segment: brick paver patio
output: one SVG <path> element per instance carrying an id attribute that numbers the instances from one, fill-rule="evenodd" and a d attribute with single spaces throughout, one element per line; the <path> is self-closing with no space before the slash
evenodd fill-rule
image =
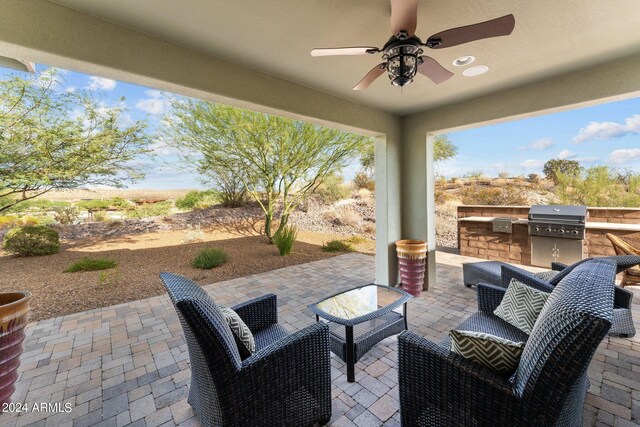
<path id="1" fill-rule="evenodd" d="M 167 296 L 162 296 L 42 321 L 29 325 L 15 402 L 28 404 L 29 412 L 0 415 L 0 426 L 89 426 L 195 426 L 199 424 L 186 400 L 190 374 L 187 351 L 180 325 Z M 315 320 L 306 306 L 333 292 L 373 281 L 374 258 L 359 254 L 350 254 L 334 258 L 205 286 L 217 302 L 228 305 L 271 292 L 278 294 L 280 322 L 292 331 L 302 328 Z M 354 426 L 399 425 L 397 373 L 397 339 L 393 337 L 380 342 L 356 365 L 356 383 L 347 383 L 344 364 L 336 357 L 332 357 L 333 403 L 332 426 Z M 585 425 L 636 426 L 640 421 L 640 337 L 631 339 L 608 338 L 600 347 L 590 368 L 591 388 L 585 411 Z M 466 316 L 476 310 L 475 290 L 462 286 L 460 264 L 468 258 L 439 252 L 437 286 L 409 304 L 409 324 L 412 331 L 438 341 Z M 45 408 L 54 411 L 32 412 L 33 403 L 60 403 L 60 408 Z M 640 308 L 635 304 L 634 317 L 640 320 Z M 71 412 L 60 411 L 66 403 L 70 404 Z"/>

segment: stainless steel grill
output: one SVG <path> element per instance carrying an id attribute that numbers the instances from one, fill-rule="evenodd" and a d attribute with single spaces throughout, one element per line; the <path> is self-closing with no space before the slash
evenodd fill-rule
<path id="1" fill-rule="evenodd" d="M 587 208 L 583 206 L 539 205 L 535 205 L 530 208 L 528 219 L 528 228 L 531 239 L 531 246 L 532 266 L 549 267 L 552 262 L 573 263 L 583 258 L 583 245 L 587 215 Z"/>

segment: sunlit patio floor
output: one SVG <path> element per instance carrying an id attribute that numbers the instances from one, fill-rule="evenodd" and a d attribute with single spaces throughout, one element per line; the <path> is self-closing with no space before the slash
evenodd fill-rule
<path id="1" fill-rule="evenodd" d="M 161 296 L 32 323 L 28 328 L 20 376 L 13 402 L 28 403 L 29 412 L 0 414 L 0 425 L 5 426 L 166 426 L 195 426 L 199 424 L 186 400 L 190 375 L 187 350 L 176 314 L 167 297 Z M 229 305 L 270 292 L 278 294 L 280 322 L 293 332 L 315 321 L 307 306 L 330 293 L 372 281 L 374 273 L 374 258 L 360 254 L 349 254 L 342 256 L 206 286 L 207 290 L 218 303 Z M 379 343 L 356 365 L 356 383 L 347 383 L 344 363 L 332 355 L 332 376 L 333 426 L 360 426 L 399 425 L 397 373 L 397 338 L 392 336 Z M 585 410 L 585 425 L 625 426 L 640 423 L 640 336 L 631 339 L 607 338 L 601 345 L 589 370 L 591 385 Z M 461 263 L 471 259 L 439 251 L 437 255 L 437 286 L 409 304 L 409 324 L 412 331 L 438 341 L 465 317 L 476 310 L 475 290 L 463 287 Z M 71 403 L 71 412 L 31 412 L 33 403 Z M 640 320 L 640 306 L 636 304 L 633 311 L 636 321 Z"/>

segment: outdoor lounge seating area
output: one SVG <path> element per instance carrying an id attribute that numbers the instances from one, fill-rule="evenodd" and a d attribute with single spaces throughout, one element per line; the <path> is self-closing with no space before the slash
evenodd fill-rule
<path id="1" fill-rule="evenodd" d="M 178 317 L 168 295 L 37 322 L 28 327 L 20 378 L 13 401 L 41 401 L 71 403 L 74 409 L 67 413 L 30 412 L 1 415 L 8 426 L 41 425 L 69 426 L 120 425 L 201 425 L 188 402 L 191 377 L 188 349 Z M 277 295 L 278 324 L 290 332 L 302 330 L 315 323 L 315 316 L 307 307 L 328 295 L 370 282 L 374 261 L 373 257 L 357 254 L 351 254 L 215 284 L 203 288 L 217 303 L 229 306 L 273 293 Z M 356 365 L 354 383 L 347 382 L 346 365 L 338 356 L 331 355 L 331 419 L 329 425 L 343 426 L 400 425 L 400 389 L 398 379 L 398 337 L 392 336 L 384 339 L 364 354 Z M 640 339 L 606 336 L 598 347 L 588 370 L 589 388 L 584 409 L 584 425 L 634 425 L 640 418 Z M 478 310 L 476 291 L 462 285 L 462 263 L 478 260 L 439 252 L 436 287 L 409 302 L 408 328 L 411 333 L 435 342 L 441 342 L 450 331 Z M 412 369 L 419 369 L 420 358 L 408 362 Z M 633 303 L 632 310 L 638 319 L 640 307 Z"/>

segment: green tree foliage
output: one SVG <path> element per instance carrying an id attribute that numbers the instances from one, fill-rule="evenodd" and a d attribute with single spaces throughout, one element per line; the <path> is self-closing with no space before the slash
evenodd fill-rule
<path id="1" fill-rule="evenodd" d="M 640 174 L 634 174 L 629 172 L 621 173 L 613 168 L 606 166 L 597 166 L 583 170 L 576 174 L 567 174 L 559 173 L 557 177 L 556 194 L 564 204 L 577 204 L 595 207 L 640 207 Z"/>
<path id="2" fill-rule="evenodd" d="M 265 233 L 271 242 L 273 238 L 272 226 L 280 206 L 279 226 L 276 233 L 284 228 L 292 211 L 321 184 L 325 177 L 338 171 L 357 155 L 368 138 L 354 134 L 279 117 L 196 100 L 173 101 L 172 113 L 167 120 L 166 135 L 167 141 L 182 149 L 184 160 L 196 167 L 203 176 L 216 178 L 220 170 L 232 171 L 242 183 L 245 190 L 261 207 L 265 216 Z"/>
<path id="3" fill-rule="evenodd" d="M 547 179 L 552 180 L 556 185 L 558 182 L 558 178 L 559 174 L 574 176 L 578 175 L 582 169 L 578 161 L 574 160 L 562 159 L 551 159 L 544 164 L 543 171 Z"/>
<path id="4" fill-rule="evenodd" d="M 28 226 L 17 227 L 12 229 L 5 235 L 3 244 L 6 251 L 21 256 L 37 256 L 53 254 L 59 252 L 59 235 L 57 231 L 52 228 L 42 225 L 26 225 Z"/>
<path id="5" fill-rule="evenodd" d="M 0 212 L 10 209 L 14 205 L 46 193 L 54 189 L 70 189 L 92 184 L 104 184 L 120 187 L 143 176 L 133 162 L 138 156 L 150 152 L 147 148 L 150 141 L 144 131 L 146 127 L 146 122 L 126 123 L 124 106 L 105 107 L 92 92 L 67 93 L 56 88 L 59 78 L 55 72 L 45 72 L 30 79 L 26 79 L 16 76 L 0 82 L 0 188 Z"/>

